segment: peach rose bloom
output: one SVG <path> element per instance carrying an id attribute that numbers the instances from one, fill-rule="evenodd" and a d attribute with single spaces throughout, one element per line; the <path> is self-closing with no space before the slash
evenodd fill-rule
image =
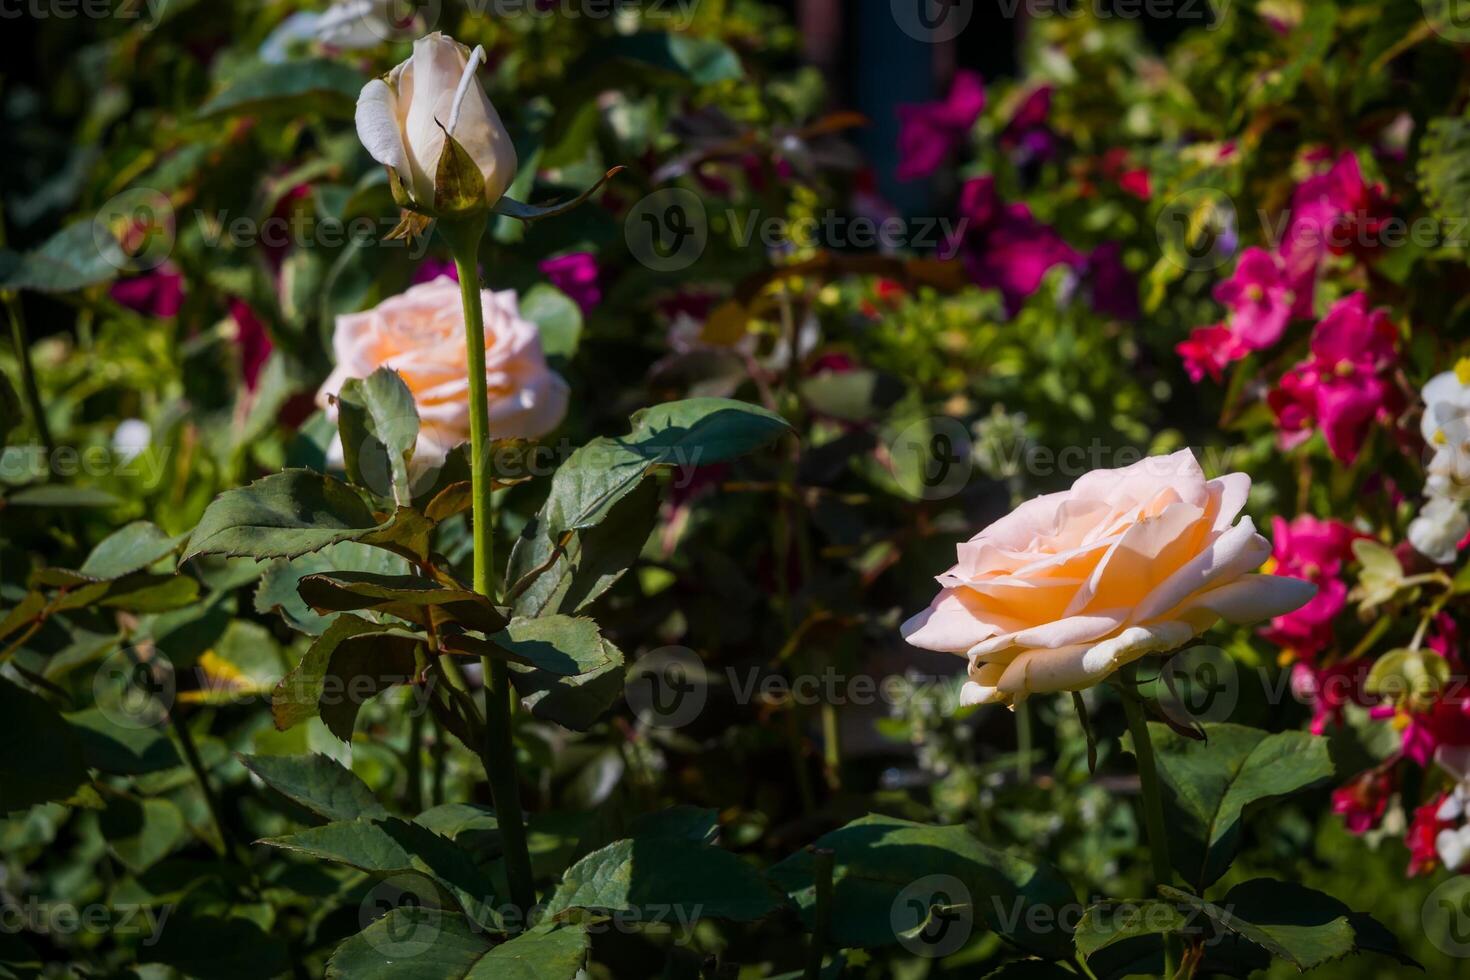
<path id="1" fill-rule="evenodd" d="M 372 310 L 338 317 L 332 342 L 337 366 L 318 392 L 317 402 L 336 422 L 336 396 L 348 378 L 365 378 L 384 365 L 398 372 L 412 393 L 422 422 L 413 462 L 416 469 L 441 462 L 451 448 L 469 439 L 469 392 L 465 330 L 459 283 L 445 275 L 384 301 Z M 553 430 L 566 414 L 569 386 L 547 366 L 536 325 L 520 317 L 516 292 L 481 290 L 485 329 L 490 438 L 534 438 Z M 340 463 L 339 442 L 333 448 L 333 461 Z"/>
<path id="2" fill-rule="evenodd" d="M 1121 469 L 1093 471 L 1077 480 L 1070 490 L 1034 498 L 958 547 L 958 562 L 938 580 L 943 588 L 930 607 L 902 625 L 905 640 L 921 648 L 965 655 L 970 663 L 962 704 L 1013 703 L 1033 693 L 1083 690 L 1145 654 L 1172 651 L 1221 620 L 1238 625 L 1266 620 L 1304 605 L 1316 589 L 1300 579 L 1252 573 L 1268 559 L 1272 548 L 1247 517 L 1234 521 L 1246 502 L 1252 480 L 1241 472 L 1208 481 L 1192 453 L 1186 449 L 1168 456 L 1150 457 Z"/>

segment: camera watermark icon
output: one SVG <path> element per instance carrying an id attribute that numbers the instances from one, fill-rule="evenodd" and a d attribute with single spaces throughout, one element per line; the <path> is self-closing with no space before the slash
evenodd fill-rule
<path id="1" fill-rule="evenodd" d="M 121 728 L 130 729 L 152 728 L 167 720 L 177 695 L 177 682 L 174 668 L 167 658 L 153 648 L 124 647 L 103 660 L 93 678 L 93 697 L 97 708 L 108 721 Z"/>
<path id="2" fill-rule="evenodd" d="M 1241 686 L 1239 666 L 1223 649 L 1201 644 L 1181 651 L 1165 662 L 1160 675 L 1161 684 L 1157 693 L 1159 705 L 1169 718 L 1187 727 L 1193 724 L 1216 723 L 1227 721 L 1239 703 Z"/>
<path id="3" fill-rule="evenodd" d="M 1447 880 L 1432 891 L 1421 908 L 1421 922 L 1426 936 L 1436 949 L 1449 956 L 1459 958 L 1470 958 L 1470 876 L 1458 875 Z"/>
<path id="4" fill-rule="evenodd" d="M 1454 43 L 1470 43 L 1470 0 L 1419 0 L 1422 13 L 1427 24 L 1434 33 L 1445 39 Z"/>
<path id="5" fill-rule="evenodd" d="M 434 948 L 442 932 L 442 917 L 445 913 L 434 904 L 426 904 L 423 895 L 432 891 L 426 880 L 406 873 L 385 877 L 370 889 L 359 906 L 359 928 L 365 930 L 379 920 L 384 921 L 383 928 L 362 932 L 370 944 L 386 960 L 408 960 L 420 956 Z"/>
<path id="6" fill-rule="evenodd" d="M 1237 210 L 1231 197 L 1223 191 L 1214 188 L 1202 187 L 1182 192 L 1165 203 L 1156 220 L 1156 236 L 1163 254 L 1171 263 L 1187 271 L 1206 271 L 1218 268 L 1235 256 L 1239 243 Z"/>
<path id="7" fill-rule="evenodd" d="M 974 14 L 974 0 L 890 0 L 890 10 L 896 24 L 907 35 L 917 41 L 934 44 L 946 43 L 958 37 L 970 23 Z"/>
<path id="8" fill-rule="evenodd" d="M 175 212 L 167 197 L 157 190 L 139 187 L 123 191 L 104 203 L 93 216 L 92 227 L 93 241 L 99 256 L 107 263 L 120 271 L 136 273 L 148 271 L 161 265 L 170 257 L 177 238 L 177 224 Z"/>
<path id="9" fill-rule="evenodd" d="M 317 26 L 317 39 L 330 46 L 338 37 L 350 37 L 360 27 L 374 36 L 389 42 L 414 40 L 434 29 L 441 16 L 442 0 L 348 0 L 329 9 Z"/>
<path id="10" fill-rule="evenodd" d="M 702 661 L 696 653 L 684 647 L 668 646 L 651 651 L 639 658 L 628 670 L 625 681 L 625 698 L 630 708 L 641 723 L 658 728 L 678 729 L 690 724 L 700 715 L 708 702 L 709 688 L 709 675 Z"/>
<path id="11" fill-rule="evenodd" d="M 940 416 L 917 421 L 907 426 L 885 447 L 886 455 L 884 462 L 904 493 L 916 500 L 941 500 L 957 495 L 968 484 L 974 468 L 974 451 L 968 428 L 954 418 Z"/>
<path id="12" fill-rule="evenodd" d="M 708 243 L 709 231 L 707 214 L 700 198 L 691 191 L 681 188 L 665 188 L 643 198 L 630 209 L 624 221 L 625 239 L 632 255 L 646 267 L 658 272 L 671 272 L 685 270 L 701 257 Z"/>
<path id="13" fill-rule="evenodd" d="M 945 874 L 933 874 L 918 879 L 901 890 L 890 907 L 890 925 L 900 945 L 913 954 L 921 957 L 935 959 L 951 955 L 964 946 L 974 932 L 974 913 L 971 894 L 966 885 L 956 877 Z"/>

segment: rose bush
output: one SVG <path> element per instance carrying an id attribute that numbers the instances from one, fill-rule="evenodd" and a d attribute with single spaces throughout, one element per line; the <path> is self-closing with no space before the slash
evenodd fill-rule
<path id="1" fill-rule="evenodd" d="M 154 18 L 10 18 L 28 41 L 6 68 L 0 292 L 12 338 L 0 358 L 0 973 L 221 977 L 424 975 L 1180 977 L 1454 975 L 1464 954 L 1458 911 L 1467 886 L 1464 416 L 1464 40 L 1444 5 L 1312 0 L 1215 5 L 1210 24 L 1018 9 L 1027 30 L 979 5 L 956 46 L 918 44 L 950 78 L 904 68 L 901 106 L 871 32 L 908 42 L 900 12 L 829 5 L 861 54 L 839 59 L 764 1 L 622 5 L 608 18 L 445 2 L 168 5 Z M 1020 35 L 1017 72 L 976 56 L 973 41 Z"/>

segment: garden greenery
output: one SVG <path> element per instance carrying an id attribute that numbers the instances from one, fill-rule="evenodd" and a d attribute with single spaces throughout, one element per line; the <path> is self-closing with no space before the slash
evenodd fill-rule
<path id="1" fill-rule="evenodd" d="M 12 342 L 0 365 L 0 976 L 377 977 L 1179 977 L 1451 975 L 1470 950 L 1470 708 L 1464 638 L 1470 533 L 1469 148 L 1462 26 L 1438 0 L 1238 0 L 1159 48 L 1135 21 L 1086 9 L 1029 18 L 1017 79 L 957 70 L 943 98 L 898 112 L 899 177 L 932 193 L 932 215 L 901 216 L 853 145 L 867 118 L 834 108 L 783 13 L 755 0 L 625 5 L 613 17 L 489 16 L 481 3 L 169 3 L 140 17 L 38 25 L 45 80 L 6 79 L 0 282 Z"/>

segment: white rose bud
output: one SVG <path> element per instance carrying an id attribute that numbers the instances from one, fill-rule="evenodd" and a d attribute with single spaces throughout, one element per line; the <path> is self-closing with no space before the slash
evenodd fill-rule
<path id="1" fill-rule="evenodd" d="M 437 31 L 415 41 L 412 57 L 394 68 L 385 79 L 373 79 L 362 90 L 356 107 L 356 126 L 361 140 L 373 158 L 388 167 L 416 209 L 433 215 L 494 207 L 515 177 L 517 160 L 513 144 L 498 114 L 475 77 L 476 68 L 486 59 L 483 48 L 470 49 Z"/>

